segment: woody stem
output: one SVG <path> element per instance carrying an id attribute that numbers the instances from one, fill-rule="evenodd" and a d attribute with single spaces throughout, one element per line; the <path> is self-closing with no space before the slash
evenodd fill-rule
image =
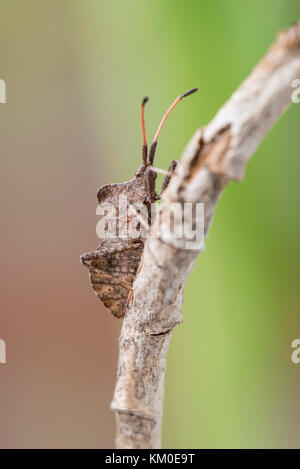
<path id="1" fill-rule="evenodd" d="M 157 238 L 152 238 L 147 240 L 138 274 L 133 286 L 133 298 L 128 307 L 124 320 L 119 343 L 119 360 L 116 386 L 111 407 L 116 413 L 117 421 L 116 448 L 159 448 L 165 368 L 167 351 L 174 326 L 182 321 L 181 311 L 183 290 L 187 279 L 193 268 L 198 252 L 191 250 L 184 250 L 177 239 L 164 238 L 157 223 L 155 227 Z M 204 221 L 205 237 L 210 225 L 216 204 L 226 184 L 233 180 L 242 180 L 247 163 L 265 135 L 278 119 L 291 102 L 292 82 L 300 76 L 300 22 L 280 34 L 271 49 L 230 99 L 220 110 L 214 119 L 203 130 L 198 130 L 185 150 L 175 178 L 172 179 L 164 194 L 160 212 L 168 214 L 174 202 L 200 202 L 205 204 Z"/>

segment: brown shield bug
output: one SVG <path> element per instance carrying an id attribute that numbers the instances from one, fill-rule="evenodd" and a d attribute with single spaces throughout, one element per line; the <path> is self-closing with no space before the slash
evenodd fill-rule
<path id="1" fill-rule="evenodd" d="M 91 284 L 96 294 L 113 315 L 119 318 L 124 316 L 127 302 L 136 275 L 143 251 L 147 233 L 142 232 L 133 238 L 129 236 L 125 237 L 120 235 L 120 230 L 116 230 L 113 236 L 109 236 L 111 230 L 107 229 L 107 234 L 96 249 L 81 256 L 81 262 L 88 267 Z M 143 139 L 142 156 L 142 165 L 133 178 L 129 181 L 118 184 L 110 184 L 102 186 L 98 191 L 97 197 L 100 208 L 104 207 L 108 204 L 114 209 L 112 213 L 107 214 L 107 219 L 114 227 L 117 220 L 119 226 L 129 226 L 137 212 L 130 214 L 127 210 L 120 212 L 120 198 L 125 196 L 129 207 L 139 203 L 144 209 L 144 215 L 138 224 L 144 223 L 148 227 L 153 221 L 153 203 L 160 198 L 155 189 L 155 184 L 158 170 L 153 167 L 153 163 L 159 134 L 169 114 L 179 101 L 198 90 L 194 88 L 179 96 L 172 104 L 163 117 L 157 130 L 148 155 L 144 118 L 144 109 L 148 98 L 144 99 L 141 106 L 141 118 Z M 165 190 L 176 167 L 176 161 L 172 161 L 163 183 L 161 193 Z"/>

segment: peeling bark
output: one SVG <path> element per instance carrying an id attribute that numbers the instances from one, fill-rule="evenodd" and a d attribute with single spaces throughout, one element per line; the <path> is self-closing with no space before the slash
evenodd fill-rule
<path id="1" fill-rule="evenodd" d="M 164 379 L 167 352 L 173 328 L 183 320 L 182 313 L 183 292 L 186 281 L 194 266 L 199 251 L 183 249 L 181 240 L 167 238 L 159 225 L 158 216 L 154 228 L 159 237 L 147 239 L 142 259 L 133 288 L 133 294 L 126 312 L 119 341 L 119 359 L 116 386 L 111 407 L 116 411 L 117 423 L 116 448 L 159 448 Z M 215 206 L 225 187 L 230 181 L 243 179 L 247 163 L 265 135 L 291 102 L 292 81 L 300 77 L 300 22 L 285 32 L 281 32 L 267 54 L 207 126 L 197 131 L 186 148 L 169 186 L 164 193 L 160 213 L 171 211 L 171 203 L 198 202 L 205 203 L 204 230 L 207 237 Z"/>

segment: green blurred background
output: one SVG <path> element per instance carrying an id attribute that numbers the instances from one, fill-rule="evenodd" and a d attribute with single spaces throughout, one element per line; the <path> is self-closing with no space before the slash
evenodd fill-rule
<path id="1" fill-rule="evenodd" d="M 1 0 L 1 55 L 0 78 L 7 82 L 7 104 L 0 104 L 1 186 L 1 299 L 0 336 L 7 344 L 7 365 L 0 365 L 0 448 L 80 448 L 113 447 L 115 418 L 109 408 L 114 386 L 117 358 L 117 339 L 121 324 L 107 313 L 90 288 L 86 270 L 79 264 L 79 255 L 96 247 L 96 191 L 101 184 L 130 179 L 139 165 L 141 155 L 140 100 L 146 93 L 151 98 L 146 111 L 147 134 L 150 141 L 163 113 L 175 97 L 195 85 L 200 91 L 178 106 L 166 124 L 159 142 L 156 165 L 165 169 L 172 158 L 177 158 L 196 129 L 209 121 L 266 51 L 278 31 L 300 19 L 300 0 L 229 0 L 225 1 L 167 0 L 112 1 L 96 0 Z M 249 165 L 243 184 L 231 183 L 219 202 L 204 253 L 200 255 L 186 288 L 183 309 L 185 320 L 175 331 L 168 356 L 163 423 L 163 448 L 300 447 L 300 366 L 291 363 L 291 341 L 300 337 L 299 264 L 300 193 L 299 174 L 299 127 L 300 105 L 293 104 L 264 140 Z"/>

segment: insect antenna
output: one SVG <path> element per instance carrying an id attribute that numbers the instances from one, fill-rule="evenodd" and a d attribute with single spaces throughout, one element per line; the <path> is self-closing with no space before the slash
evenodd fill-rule
<path id="1" fill-rule="evenodd" d="M 149 97 L 145 97 L 142 102 L 141 107 L 141 121 L 143 138 L 142 157 L 144 169 L 146 166 L 147 162 L 147 158 L 148 150 L 146 138 L 145 124 L 144 115 L 145 104 L 149 101 Z"/>
<path id="2" fill-rule="evenodd" d="M 172 110 L 177 104 L 180 101 L 184 98 L 192 94 L 198 90 L 197 88 L 194 88 L 177 97 L 176 99 L 171 105 L 164 115 L 159 125 L 150 148 L 149 155 L 149 162 L 152 166 L 153 164 L 154 158 L 156 150 L 157 144 L 157 140 L 163 126 L 168 116 Z"/>

